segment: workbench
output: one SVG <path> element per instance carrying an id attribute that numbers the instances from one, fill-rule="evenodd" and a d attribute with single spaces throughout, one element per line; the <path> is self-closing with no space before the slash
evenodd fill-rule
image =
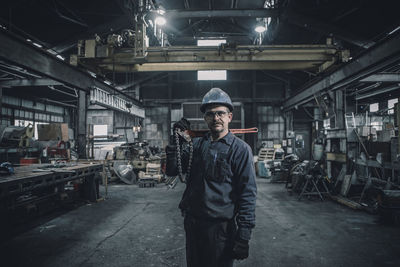
<path id="1" fill-rule="evenodd" d="M 78 181 L 83 185 L 84 195 L 86 195 L 89 200 L 94 201 L 98 192 L 100 173 L 103 169 L 103 165 L 98 163 L 68 163 L 63 167 L 57 167 L 47 164 L 35 164 L 15 168 L 15 173 L 5 176 L 0 176 L 0 201 L 6 198 L 13 197 L 42 189 L 60 186 L 70 181 Z"/>

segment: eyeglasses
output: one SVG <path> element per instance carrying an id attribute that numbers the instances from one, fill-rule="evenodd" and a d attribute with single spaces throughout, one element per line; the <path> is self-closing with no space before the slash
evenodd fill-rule
<path id="1" fill-rule="evenodd" d="M 218 118 L 222 118 L 224 117 L 229 113 L 225 111 L 214 111 L 216 112 L 211 111 L 207 111 L 204 116 L 205 116 L 205 117 L 210 119 L 215 117 L 216 115 L 217 117 Z"/>

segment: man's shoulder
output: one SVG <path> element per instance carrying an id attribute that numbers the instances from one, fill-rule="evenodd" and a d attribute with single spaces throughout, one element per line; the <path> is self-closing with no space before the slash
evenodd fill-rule
<path id="1" fill-rule="evenodd" d="M 247 150 L 252 153 L 252 151 L 250 147 L 245 141 L 238 137 L 234 135 L 233 134 L 234 138 L 234 145 L 239 149 Z"/>
<path id="2" fill-rule="evenodd" d="M 200 146 L 203 142 L 205 139 L 204 135 L 203 137 L 196 137 L 192 138 L 193 145 L 196 147 L 196 146 Z"/>

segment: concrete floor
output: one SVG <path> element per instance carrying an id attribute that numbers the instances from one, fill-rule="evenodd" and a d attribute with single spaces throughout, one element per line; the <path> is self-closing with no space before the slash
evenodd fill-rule
<path id="1" fill-rule="evenodd" d="M 109 199 L 99 203 L 82 206 L 47 222 L 0 245 L 1 266 L 140 266 L 185 266 L 184 234 L 181 217 L 177 207 L 183 188 L 183 184 L 172 190 L 167 190 L 161 185 L 155 188 L 141 188 L 125 185 L 109 186 Z M 266 180 L 258 178 L 257 225 L 253 233 L 249 260 L 237 262 L 235 266 L 356 266 L 400 266 L 400 231 L 398 227 L 377 224 L 377 218 L 364 212 L 356 211 L 329 201 L 324 202 L 307 200 L 297 201 L 295 197 L 287 194 L 283 184 L 271 184 Z"/>

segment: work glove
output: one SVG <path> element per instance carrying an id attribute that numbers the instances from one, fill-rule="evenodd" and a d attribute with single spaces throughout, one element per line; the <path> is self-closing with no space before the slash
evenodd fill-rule
<path id="1" fill-rule="evenodd" d="M 248 258 L 249 254 L 249 241 L 247 240 L 242 239 L 238 237 L 237 236 L 234 242 L 233 249 L 232 254 L 233 252 L 233 259 L 240 260 L 242 260 Z"/>
<path id="2" fill-rule="evenodd" d="M 187 130 L 190 130 L 190 123 L 187 119 L 183 118 L 177 122 L 173 124 L 173 130 L 174 134 L 170 137 L 170 141 L 169 144 L 174 146 L 176 145 L 175 132 L 177 129 L 179 136 L 179 141 L 181 144 L 186 143 L 191 141 L 191 139 L 189 133 L 188 134 Z"/>
<path id="3" fill-rule="evenodd" d="M 182 119 L 177 122 L 173 124 L 173 130 L 177 129 L 177 128 L 181 130 L 181 131 L 190 130 L 190 123 L 187 119 L 183 118 L 180 118 Z"/>

